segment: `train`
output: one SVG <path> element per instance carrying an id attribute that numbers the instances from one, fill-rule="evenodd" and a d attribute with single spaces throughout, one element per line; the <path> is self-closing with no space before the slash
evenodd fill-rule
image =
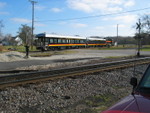
<path id="1" fill-rule="evenodd" d="M 109 38 L 110 39 L 102 38 L 93 38 L 89 37 L 73 36 L 68 36 L 52 34 L 42 33 L 35 35 L 35 45 L 37 50 L 45 51 L 46 50 L 55 50 L 68 49 L 81 48 L 98 47 L 109 47 L 113 45 L 113 40 Z"/>

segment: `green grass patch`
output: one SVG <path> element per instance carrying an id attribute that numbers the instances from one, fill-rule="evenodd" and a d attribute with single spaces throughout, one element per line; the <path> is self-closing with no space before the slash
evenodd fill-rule
<path id="1" fill-rule="evenodd" d="M 148 48 L 142 48 L 141 51 L 150 51 L 150 47 L 146 47 Z"/>
<path id="2" fill-rule="evenodd" d="M 116 102 L 116 99 L 114 99 L 113 95 L 107 94 L 105 95 L 98 95 L 91 97 L 87 98 L 85 101 L 88 106 L 92 107 L 97 109 L 97 111 L 102 111 L 107 108 L 109 108 L 107 107 L 112 105 L 112 103 Z"/>

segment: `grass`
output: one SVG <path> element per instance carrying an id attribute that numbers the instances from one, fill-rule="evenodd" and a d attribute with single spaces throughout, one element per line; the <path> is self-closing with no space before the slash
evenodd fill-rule
<path id="1" fill-rule="evenodd" d="M 0 52 L 5 52 L 9 50 L 7 49 L 3 46 L 0 45 Z"/>
<path id="2" fill-rule="evenodd" d="M 99 113 L 105 110 L 110 106 L 113 105 L 117 100 L 118 102 L 118 98 L 113 95 L 109 94 L 104 94 L 102 95 L 103 94 L 99 95 L 91 96 L 79 101 L 73 105 L 71 106 L 69 107 L 71 108 L 67 108 L 70 112 L 71 113 L 77 113 L 78 109 L 79 107 L 80 109 L 80 113 Z M 64 111 L 65 111 L 65 107 L 64 109 L 61 110 Z M 74 109 L 77 111 L 72 110 Z M 62 113 L 64 112 L 59 112 Z M 55 111 L 54 113 L 56 113 Z"/>
<path id="3" fill-rule="evenodd" d="M 93 108 L 94 110 L 99 111 L 103 111 L 116 102 L 116 98 L 113 97 L 115 96 L 108 94 L 104 94 L 106 95 L 98 95 L 88 98 L 85 100 L 87 105 Z"/>
<path id="4" fill-rule="evenodd" d="M 136 45 L 124 45 L 126 46 L 122 45 L 117 45 L 119 46 L 113 46 L 109 48 L 107 47 L 101 47 L 91 48 L 87 48 L 90 49 L 103 50 L 112 50 L 121 49 L 125 49 L 136 48 Z"/>
<path id="5" fill-rule="evenodd" d="M 146 48 L 142 48 L 141 51 L 150 51 L 150 47 Z"/>
<path id="6" fill-rule="evenodd" d="M 0 51 L 3 51 L 3 46 L 0 46 Z"/>

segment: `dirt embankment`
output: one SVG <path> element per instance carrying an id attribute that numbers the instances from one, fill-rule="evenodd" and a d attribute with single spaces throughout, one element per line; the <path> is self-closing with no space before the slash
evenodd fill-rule
<path id="1" fill-rule="evenodd" d="M 8 52 L 5 52 L 0 54 L 0 62 L 9 62 L 14 61 L 25 60 L 25 54 L 23 53 L 12 51 Z"/>

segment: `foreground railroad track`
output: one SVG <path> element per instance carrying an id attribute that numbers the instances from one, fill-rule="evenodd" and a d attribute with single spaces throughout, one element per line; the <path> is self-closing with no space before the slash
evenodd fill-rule
<path id="1" fill-rule="evenodd" d="M 10 86 L 22 85 L 23 84 L 39 82 L 43 81 L 56 79 L 60 78 L 69 77 L 73 77 L 77 75 L 82 75 L 97 72 L 103 71 L 107 71 L 117 69 L 123 68 L 130 67 L 135 65 L 146 64 L 150 63 L 150 57 L 145 57 L 147 58 L 142 58 L 132 59 L 117 61 L 101 63 L 94 64 L 88 65 L 79 66 L 68 68 L 64 68 L 52 70 L 43 71 L 31 72 L 18 74 L 2 76 L 0 78 L 0 89 Z"/>

